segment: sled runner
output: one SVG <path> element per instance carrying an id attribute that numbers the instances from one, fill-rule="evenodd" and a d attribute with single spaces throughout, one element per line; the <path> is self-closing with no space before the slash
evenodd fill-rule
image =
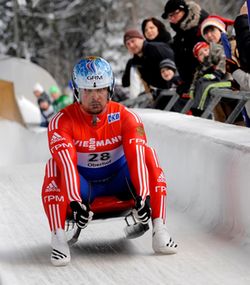
<path id="1" fill-rule="evenodd" d="M 149 228 L 149 224 L 142 224 L 137 222 L 134 216 L 132 211 L 135 205 L 135 201 L 133 199 L 127 200 L 121 200 L 114 196 L 107 196 L 103 197 L 97 197 L 90 206 L 90 210 L 94 213 L 93 220 L 106 219 L 124 217 L 126 223 L 125 232 L 126 238 L 131 239 L 137 238 L 145 233 Z M 75 230 L 75 231 L 72 237 L 67 243 L 71 246 L 77 242 L 81 232 L 81 229 L 70 219 L 66 221 L 67 224 L 66 231 L 70 230 Z"/>

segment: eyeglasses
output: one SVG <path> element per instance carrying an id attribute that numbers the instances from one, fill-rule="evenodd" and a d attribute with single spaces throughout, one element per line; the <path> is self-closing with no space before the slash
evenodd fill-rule
<path id="1" fill-rule="evenodd" d="M 179 10 L 177 10 L 173 12 L 168 14 L 168 18 L 172 18 L 176 16 L 180 13 L 181 10 L 177 9 Z"/>

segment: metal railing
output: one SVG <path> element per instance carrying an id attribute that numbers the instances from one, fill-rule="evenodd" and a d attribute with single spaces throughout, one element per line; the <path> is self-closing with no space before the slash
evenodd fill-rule
<path id="1" fill-rule="evenodd" d="M 209 93 L 209 102 L 207 106 L 201 116 L 203 118 L 207 118 L 212 114 L 214 109 L 221 100 L 222 98 L 233 99 L 237 100 L 238 101 L 234 108 L 230 114 L 227 118 L 225 122 L 226 123 L 232 124 L 241 112 L 245 105 L 248 100 L 250 100 L 250 91 L 234 91 L 229 89 L 223 88 L 213 88 Z M 169 111 L 173 108 L 174 104 L 178 101 L 179 96 L 175 91 L 171 90 L 165 90 L 161 92 L 160 96 L 170 96 L 171 98 L 166 106 L 164 110 Z M 189 99 L 181 111 L 181 113 L 186 114 L 192 107 L 194 103 L 194 99 Z"/>

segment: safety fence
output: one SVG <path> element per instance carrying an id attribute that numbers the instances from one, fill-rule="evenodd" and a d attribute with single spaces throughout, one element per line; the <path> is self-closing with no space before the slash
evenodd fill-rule
<path id="1" fill-rule="evenodd" d="M 244 91 L 235 91 L 228 89 L 219 88 L 215 88 L 210 91 L 209 96 L 209 102 L 207 106 L 204 110 L 201 116 L 203 118 L 209 118 L 218 104 L 223 98 L 236 100 L 237 103 L 225 122 L 226 123 L 232 124 L 238 116 L 242 111 L 245 105 L 250 98 L 250 92 Z M 163 90 L 160 94 L 160 96 L 169 96 L 170 99 L 164 110 L 171 111 L 175 104 L 179 100 L 179 95 L 173 90 Z M 182 109 L 180 113 L 185 114 L 193 107 L 194 103 L 194 99 L 189 98 L 185 105 Z"/>

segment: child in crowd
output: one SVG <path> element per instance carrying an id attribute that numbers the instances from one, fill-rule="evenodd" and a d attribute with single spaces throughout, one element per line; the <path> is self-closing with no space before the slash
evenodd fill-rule
<path id="1" fill-rule="evenodd" d="M 181 79 L 180 78 L 176 67 L 175 62 L 170 59 L 165 59 L 161 61 L 159 66 L 162 78 L 167 81 L 172 83 L 172 88 L 178 87 L 177 86 L 181 83 L 179 83 Z"/>
<path id="2" fill-rule="evenodd" d="M 177 91 L 175 92 L 181 96 L 172 108 L 171 111 L 180 112 L 186 103 L 187 99 L 185 95 L 186 95 L 182 90 L 183 82 L 180 77 L 178 72 L 177 69 L 175 62 L 170 59 L 165 59 L 161 61 L 159 66 L 162 78 L 166 81 L 172 84 L 170 90 L 173 89 Z M 163 101 L 163 100 L 164 97 L 160 99 Z"/>
<path id="3" fill-rule="evenodd" d="M 44 97 L 40 97 L 39 99 L 38 97 L 38 103 L 41 113 L 41 122 L 40 126 L 43 127 L 48 127 L 49 121 L 51 120 L 55 113 L 52 105 L 48 99 Z"/>
<path id="4" fill-rule="evenodd" d="M 190 88 L 189 93 L 190 97 L 194 99 L 194 103 L 193 107 L 203 111 L 204 109 L 208 102 L 207 102 L 209 90 L 216 87 L 227 88 L 231 87 L 231 81 L 224 81 L 226 73 L 226 58 L 224 50 L 222 46 L 218 44 L 212 42 L 209 44 L 203 41 L 199 42 L 194 46 L 193 51 L 194 56 L 196 57 L 200 64 L 197 68 Z"/>

